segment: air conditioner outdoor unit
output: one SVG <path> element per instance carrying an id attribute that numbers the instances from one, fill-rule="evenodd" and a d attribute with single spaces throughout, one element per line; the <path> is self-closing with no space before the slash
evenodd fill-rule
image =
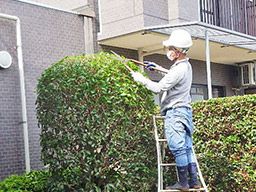
<path id="1" fill-rule="evenodd" d="M 250 63 L 242 64 L 241 67 L 241 72 L 242 82 L 242 86 L 256 85 L 256 62 L 252 62 Z"/>

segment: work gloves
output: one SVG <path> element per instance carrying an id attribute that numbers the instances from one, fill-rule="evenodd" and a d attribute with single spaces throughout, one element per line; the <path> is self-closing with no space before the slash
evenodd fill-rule
<path id="1" fill-rule="evenodd" d="M 146 64 L 145 68 L 148 70 L 152 71 L 155 69 L 153 68 L 159 67 L 156 63 L 149 61 L 144 61 L 144 64 Z"/>
<path id="2" fill-rule="evenodd" d="M 143 84 L 144 86 L 146 84 L 147 80 L 148 79 L 141 74 L 142 73 L 132 71 L 131 74 L 134 80 L 135 81 Z"/>
<path id="3" fill-rule="evenodd" d="M 164 75 L 169 72 L 168 71 L 168 70 L 157 64 L 153 62 L 149 61 L 144 61 L 144 64 L 146 64 L 145 68 L 150 71 L 154 71 L 156 68 L 157 72 L 158 72 L 163 75 Z"/>
<path id="4" fill-rule="evenodd" d="M 132 71 L 131 74 L 134 80 L 135 81 L 143 84 L 144 85 L 148 84 L 150 80 L 142 75 L 141 73 Z M 149 61 L 144 61 L 144 64 L 146 64 L 145 68 L 148 70 L 152 71 L 156 69 L 164 71 L 166 73 L 168 73 L 168 70 L 160 66 L 153 62 Z M 165 75 L 164 73 L 160 72 L 161 74 Z"/>

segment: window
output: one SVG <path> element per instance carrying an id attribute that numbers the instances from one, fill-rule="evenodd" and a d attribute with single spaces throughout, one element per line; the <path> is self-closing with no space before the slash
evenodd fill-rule
<path id="1" fill-rule="evenodd" d="M 252 63 L 242 64 L 241 67 L 242 81 L 242 85 L 246 86 L 249 85 L 255 85 L 256 83 L 256 66 L 255 68 L 256 63 L 254 63 L 250 62 Z"/>
<path id="2" fill-rule="evenodd" d="M 207 99 L 207 86 L 203 85 L 192 85 L 191 90 L 191 96 L 192 102 L 197 101 L 198 101 L 202 100 Z"/>
<path id="3" fill-rule="evenodd" d="M 255 14 L 256 10 L 256 1 L 254 0 L 201 0 L 199 1 L 200 11 L 200 19 L 201 21 L 206 23 L 215 25 L 229 29 L 247 34 L 254 36 L 256 35 L 256 18 Z"/>
<path id="4" fill-rule="evenodd" d="M 219 26 L 219 4 L 217 0 L 201 0 L 199 1 L 200 5 L 200 13 L 201 21 L 203 21 L 203 22 Z"/>
<path id="5" fill-rule="evenodd" d="M 249 66 L 247 65 L 245 65 L 241 67 L 242 71 L 242 75 L 243 79 L 242 80 L 243 82 L 241 83 L 245 84 L 249 84 Z"/>
<path id="6" fill-rule="evenodd" d="M 198 101 L 206 99 L 208 99 L 208 92 L 207 85 L 203 85 L 193 84 L 191 88 L 191 96 L 192 102 Z M 225 95 L 225 91 L 223 86 L 212 86 L 212 94 L 213 98 L 222 97 L 226 96 Z"/>
<path id="7" fill-rule="evenodd" d="M 212 89 L 212 94 L 213 98 L 222 97 L 226 96 L 225 95 L 224 87 L 222 86 L 213 86 Z"/>
<path id="8" fill-rule="evenodd" d="M 191 88 L 191 98 L 192 102 L 203 100 L 209 99 L 208 98 L 208 92 L 207 85 L 195 84 L 193 84 Z M 212 86 L 212 94 L 213 98 L 221 97 L 225 97 L 226 95 L 225 91 L 225 87 L 223 86 Z M 162 95 L 161 96 L 161 92 L 160 94 L 154 94 L 154 101 L 156 105 L 160 105 L 160 99 Z"/>

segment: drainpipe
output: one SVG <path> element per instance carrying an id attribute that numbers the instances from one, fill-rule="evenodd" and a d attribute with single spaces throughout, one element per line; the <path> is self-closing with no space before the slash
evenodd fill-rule
<path id="1" fill-rule="evenodd" d="M 138 51 L 138 59 L 140 62 L 144 62 L 143 48 L 139 48 Z M 143 66 L 139 66 L 142 71 L 144 71 L 144 67 Z"/>
<path id="2" fill-rule="evenodd" d="M 210 55 L 209 37 L 208 31 L 206 29 L 205 32 L 205 41 L 206 53 L 205 51 L 206 55 L 206 59 L 207 75 L 207 79 L 208 95 L 208 99 L 211 99 L 212 97 L 212 89 L 211 74 L 211 70 Z"/>
<path id="3" fill-rule="evenodd" d="M 26 172 L 30 172 L 30 163 L 29 148 L 28 131 L 27 116 L 26 103 L 25 84 L 24 76 L 23 57 L 22 51 L 21 36 L 21 31 L 20 20 L 18 17 L 9 15 L 3 14 L 0 13 L 0 18 L 6 18 L 4 19 L 14 20 L 16 23 L 16 34 L 17 46 L 18 64 L 19 68 L 20 86 L 22 110 L 22 117 L 23 131 L 24 139 L 25 159 L 25 164 Z"/>

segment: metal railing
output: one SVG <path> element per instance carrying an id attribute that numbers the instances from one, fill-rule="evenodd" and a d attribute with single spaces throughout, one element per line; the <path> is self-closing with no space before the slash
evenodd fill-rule
<path id="1" fill-rule="evenodd" d="M 218 26 L 236 31 L 250 35 L 256 36 L 256 0 L 200 0 L 200 17 L 202 22 Z"/>

